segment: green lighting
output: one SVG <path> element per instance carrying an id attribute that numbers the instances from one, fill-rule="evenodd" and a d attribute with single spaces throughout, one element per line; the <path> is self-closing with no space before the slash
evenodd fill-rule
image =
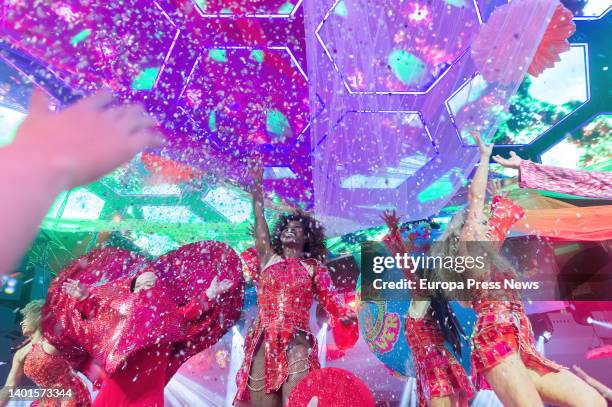
<path id="1" fill-rule="evenodd" d="M 457 176 L 461 176 L 461 170 L 457 168 L 453 168 L 431 184 L 417 195 L 417 199 L 422 203 L 438 200 L 452 193 L 454 188 L 450 177 Z M 462 176 L 462 182 L 464 185 L 467 181 Z"/>
<path id="2" fill-rule="evenodd" d="M 180 224 L 195 223 L 201 223 L 202 219 L 189 210 L 186 206 L 181 206 L 178 205 L 174 206 L 142 206 L 141 209 L 145 220 L 176 223 Z"/>
<path id="3" fill-rule="evenodd" d="M 79 43 L 83 41 L 88 37 L 91 35 L 92 31 L 91 29 L 85 29 L 75 35 L 71 38 L 70 43 L 72 46 L 76 46 Z"/>
<path id="4" fill-rule="evenodd" d="M 389 54 L 388 63 L 394 74 L 400 81 L 406 85 L 416 83 L 422 78 L 426 71 L 425 64 L 416 56 L 404 50 L 394 50 Z"/>
<path id="5" fill-rule="evenodd" d="M 289 2 L 287 2 L 280 6 L 279 10 L 278 8 L 278 13 L 281 14 L 290 15 L 294 8 L 294 5 Z"/>
<path id="6" fill-rule="evenodd" d="M 250 54 L 250 58 L 254 60 L 259 63 L 263 63 L 264 59 L 264 51 L 262 50 L 252 50 Z"/>
<path id="7" fill-rule="evenodd" d="M 207 5 L 207 1 L 205 0 L 195 0 L 196 5 L 201 9 L 199 10 L 206 11 Z"/>
<path id="8" fill-rule="evenodd" d="M 140 248 L 154 256 L 160 256 L 181 246 L 181 245 L 169 237 L 168 236 L 152 233 L 145 233 L 134 231 L 128 233 L 129 238 Z"/>
<path id="9" fill-rule="evenodd" d="M 160 67 L 149 67 L 151 68 L 146 68 L 138 74 L 138 76 L 132 81 L 131 88 L 134 90 L 151 90 L 153 87 L 156 79 L 160 71 Z"/>
<path id="10" fill-rule="evenodd" d="M 217 131 L 216 122 L 216 113 L 213 109 L 213 111 L 211 111 L 209 115 L 208 126 L 211 131 L 215 132 Z"/>
<path id="11" fill-rule="evenodd" d="M 77 188 L 70 192 L 67 198 L 61 217 L 67 219 L 90 220 L 94 220 L 98 219 L 105 204 L 105 201 L 93 193 L 84 188 Z"/>
<path id="12" fill-rule="evenodd" d="M 596 117 L 589 123 L 577 131 L 566 137 L 549 150 L 542 154 L 541 158 L 544 164 L 568 168 L 607 172 L 612 170 L 612 115 L 608 114 L 603 114 Z"/>
<path id="13" fill-rule="evenodd" d="M 347 17 L 348 14 L 348 10 L 346 4 L 344 0 L 341 0 L 336 6 L 334 9 L 334 13 L 337 15 L 341 17 Z"/>
<path id="14" fill-rule="evenodd" d="M 467 6 L 467 5 L 464 0 L 445 0 L 446 3 L 451 6 L 455 7 L 459 7 L 459 8 Z"/>
<path id="15" fill-rule="evenodd" d="M 238 189 L 227 187 L 219 186 L 210 190 L 203 199 L 204 202 L 209 205 L 226 218 L 233 223 L 250 222 L 252 217 L 252 204 L 249 195 Z"/>
<path id="16" fill-rule="evenodd" d="M 223 62 L 223 63 L 227 62 L 227 53 L 225 49 L 211 49 L 210 51 L 209 49 L 208 57 L 218 62 Z"/>
<path id="17" fill-rule="evenodd" d="M 285 136 L 291 134 L 291 130 L 289 122 L 286 116 L 281 112 L 277 110 L 272 110 L 267 112 L 266 121 L 266 128 L 268 132 L 277 136 Z"/>

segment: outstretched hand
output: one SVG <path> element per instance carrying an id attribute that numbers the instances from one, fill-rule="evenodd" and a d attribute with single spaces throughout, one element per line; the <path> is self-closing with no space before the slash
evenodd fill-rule
<path id="1" fill-rule="evenodd" d="M 68 279 L 62 286 L 62 290 L 67 294 L 78 300 L 81 300 L 85 298 L 89 295 L 89 289 L 87 285 L 83 284 L 76 280 Z"/>
<path id="2" fill-rule="evenodd" d="M 483 141 L 479 132 L 470 132 L 471 135 L 475 141 L 479 149 L 481 157 L 490 157 L 492 152 L 493 146 L 493 144 L 487 144 Z"/>
<path id="3" fill-rule="evenodd" d="M 385 223 L 389 229 L 390 231 L 394 231 L 398 229 L 398 224 L 401 217 L 398 217 L 395 210 L 385 210 L 380 216 L 380 217 Z"/>
<path id="4" fill-rule="evenodd" d="M 206 295 L 210 300 L 214 299 L 229 290 L 233 285 L 232 281 L 225 279 L 219 282 L 217 277 L 215 276 L 206 291 Z"/>
<path id="5" fill-rule="evenodd" d="M 497 179 L 492 179 L 494 180 L 491 180 L 488 186 L 488 191 L 491 196 L 502 196 L 504 197 L 508 195 L 508 192 L 503 190 L 503 183 L 501 180 Z"/>
<path id="6" fill-rule="evenodd" d="M 350 312 L 349 312 L 345 315 L 339 318 L 340 322 L 344 325 L 350 325 L 357 322 L 357 317 L 355 312 L 351 310 Z"/>
<path id="7" fill-rule="evenodd" d="M 152 147 L 162 143 L 162 136 L 153 128 L 157 123 L 155 119 L 147 114 L 142 106 L 135 104 L 109 107 L 114 98 L 110 91 L 101 91 L 78 102 L 58 112 L 49 111 L 50 98 L 38 87 L 32 94 L 28 115 L 19 128 L 14 142 L 9 148 L 34 157 L 21 157 L 22 161 L 30 158 L 33 165 L 47 165 L 55 177 L 61 181 L 60 188 L 66 189 L 91 182 L 132 158 L 137 153 L 148 147 Z"/>
<path id="8" fill-rule="evenodd" d="M 510 158 L 504 158 L 499 155 L 497 155 L 493 156 L 493 160 L 497 163 L 507 168 L 518 169 L 520 168 L 520 165 L 523 160 L 522 158 L 517 155 L 514 151 L 510 151 Z"/>

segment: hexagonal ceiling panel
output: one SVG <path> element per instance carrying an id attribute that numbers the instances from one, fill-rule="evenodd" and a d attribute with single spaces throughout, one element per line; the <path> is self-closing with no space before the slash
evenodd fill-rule
<path id="1" fill-rule="evenodd" d="M 127 0 L 120 2 L 85 2 L 72 0 L 59 2 L 44 1 L 36 2 L 35 13 L 31 2 L 11 2 L 5 7 L 4 26 L 12 36 L 13 41 L 32 55 L 52 65 L 58 70 L 77 75 L 77 77 L 65 76 L 81 88 L 86 81 L 103 82 L 114 88 L 141 90 L 151 89 L 178 32 L 174 25 L 156 3 L 142 0 Z"/>
<path id="2" fill-rule="evenodd" d="M 194 65 L 186 86 L 182 93 L 181 100 L 185 109 L 196 124 L 205 123 L 202 130 L 207 133 L 217 149 L 233 155 L 246 154 L 253 150 L 266 151 L 283 151 L 293 148 L 308 125 L 310 117 L 307 80 L 304 73 L 294 60 L 288 48 L 281 47 L 260 49 L 231 47 L 233 48 L 212 48 L 204 49 Z"/>
<path id="3" fill-rule="evenodd" d="M 341 0 L 336 2 L 319 26 L 317 33 L 320 42 L 342 77 L 349 92 L 362 93 L 407 92 L 424 92 L 431 88 L 448 70 L 451 65 L 467 48 L 480 23 L 478 12 L 472 0 L 435 0 L 426 2 L 389 0 L 380 1 L 375 7 L 369 7 L 367 2 L 351 0 Z M 376 37 L 369 37 L 367 32 L 376 32 Z M 350 35 L 340 36 L 339 32 L 355 33 Z"/>
<path id="4" fill-rule="evenodd" d="M 595 117 L 586 124 L 575 130 L 541 155 L 542 163 L 561 167 L 594 171 L 603 171 L 607 172 L 612 171 L 612 114 L 602 114 Z"/>
<path id="5" fill-rule="evenodd" d="M 552 128 L 558 123 L 588 101 L 590 95 L 587 68 L 587 48 L 585 44 L 573 44 L 568 52 L 561 54 L 561 61 L 536 78 L 528 75 L 519 87 L 518 91 L 511 99 L 507 112 L 501 111 L 495 100 L 503 96 L 492 93 L 483 97 L 492 87 L 479 75 L 472 77 L 461 89 L 448 99 L 447 106 L 464 144 L 473 144 L 469 132 L 482 118 L 472 113 L 475 105 L 474 101 L 480 98 L 479 104 L 487 104 L 489 110 L 502 122 L 491 141 L 498 145 L 527 145 Z"/>

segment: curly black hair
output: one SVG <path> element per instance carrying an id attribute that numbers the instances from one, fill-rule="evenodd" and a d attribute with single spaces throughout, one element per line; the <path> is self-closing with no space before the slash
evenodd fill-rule
<path id="1" fill-rule="evenodd" d="M 328 252 L 325 243 L 325 231 L 323 225 L 312 216 L 304 211 L 296 210 L 282 215 L 275 224 L 271 239 L 272 248 L 277 255 L 282 255 L 282 249 L 281 234 L 290 222 L 295 221 L 299 221 L 303 227 L 305 239 L 304 254 L 304 258 L 312 258 L 325 263 L 328 256 Z"/>

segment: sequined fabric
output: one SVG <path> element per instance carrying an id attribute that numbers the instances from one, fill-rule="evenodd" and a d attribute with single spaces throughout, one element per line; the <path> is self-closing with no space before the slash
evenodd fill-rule
<path id="1" fill-rule="evenodd" d="M 432 398 L 438 398 L 453 395 L 460 395 L 462 405 L 468 406 L 468 401 L 473 395 L 473 390 L 466 373 L 453 355 L 445 348 L 443 336 L 437 321 L 432 318 L 429 312 L 422 318 L 412 318 L 407 313 L 405 317 L 404 332 L 412 353 L 416 372 L 418 403 L 419 407 L 425 407 Z M 383 237 L 383 241 L 392 256 L 398 254 L 403 255 L 407 249 L 398 230 Z M 418 280 L 418 275 L 410 270 L 403 270 L 405 277 L 414 281 Z M 411 290 L 415 299 L 426 298 L 428 293 L 425 291 Z"/>
<path id="2" fill-rule="evenodd" d="M 83 382 L 75 373 L 66 359 L 60 355 L 51 355 L 44 351 L 40 342 L 33 344 L 25 359 L 24 366 L 24 374 L 33 381 L 41 388 L 49 389 L 54 388 L 70 390 L 72 394 L 71 400 L 49 399 L 40 399 L 32 405 L 48 407 L 84 407 L 91 406 L 91 399 L 88 390 Z"/>
<path id="3" fill-rule="evenodd" d="M 500 294 L 500 298 L 508 298 L 508 301 L 491 301 L 489 293 L 483 295 L 483 299 L 478 299 L 478 294 L 472 305 L 477 315 L 477 319 L 471 340 L 472 353 L 471 358 L 473 377 L 473 381 L 477 389 L 491 389 L 482 373 L 492 368 L 503 361 L 510 353 L 517 352 L 527 367 L 542 373 L 554 372 L 559 371 L 562 367 L 542 357 L 536 350 L 531 325 L 524 311 L 521 300 L 516 295 Z M 497 196 L 493 198 L 489 223 L 489 239 L 497 243 L 496 247 L 501 247 L 508 231 L 518 220 L 524 216 L 524 209 L 505 197 Z M 503 271 L 493 271 L 502 275 Z"/>
<path id="4" fill-rule="evenodd" d="M 534 337 L 531 325 L 520 301 L 504 301 L 494 302 L 490 301 L 475 304 L 474 308 L 477 314 L 477 320 L 472 338 L 472 348 L 471 359 L 474 376 L 473 380 L 478 390 L 490 388 L 482 373 L 494 367 L 515 351 L 520 356 L 526 367 L 542 374 L 559 371 L 565 368 L 541 356 L 535 347 Z"/>
<path id="5" fill-rule="evenodd" d="M 179 313 L 179 307 L 165 295 L 167 288 L 159 279 L 151 289 L 141 291 L 136 293 L 132 292 L 133 277 L 129 277 L 93 288 L 89 298 L 75 303 L 75 308 L 81 315 L 81 321 L 78 322 L 81 334 L 79 342 L 110 376 L 124 365 L 123 364 L 134 352 L 157 343 L 162 344 L 185 341 L 188 321 Z"/>
<path id="6" fill-rule="evenodd" d="M 530 188 L 541 189 L 554 192 L 581 196 L 605 199 L 612 199 L 612 173 L 608 172 L 602 172 L 579 170 L 543 165 L 534 163 L 528 160 L 522 160 L 520 165 L 519 174 L 519 186 L 523 188 Z"/>
<path id="7" fill-rule="evenodd" d="M 416 319 L 409 316 L 405 317 L 405 333 L 407 341 L 412 351 L 416 373 L 418 402 L 419 407 L 426 407 L 431 399 L 454 395 L 461 396 L 461 406 L 468 406 L 468 401 L 473 395 L 473 390 L 466 373 L 453 355 L 444 347 L 444 341 L 437 322 L 429 316 Z"/>
<path id="8" fill-rule="evenodd" d="M 184 246 L 151 262 L 126 250 L 110 248 L 95 251 L 74 262 L 59 274 L 50 286 L 41 324 L 43 331 L 53 345 L 70 355 L 73 361 L 92 358 L 109 374 L 113 374 L 133 354 L 152 345 L 172 344 L 166 380 L 170 379 L 184 361 L 213 344 L 231 327 L 240 314 L 243 292 L 242 272 L 239 258 L 231 248 L 221 242 L 200 242 Z M 228 278 L 233 284 L 232 288 L 214 300 L 210 299 L 203 310 L 194 309 L 215 276 L 220 280 Z M 91 285 L 91 296 L 83 301 L 76 301 L 62 292 L 61 287 L 68 277 Z M 135 293 L 131 289 L 135 277 L 141 272 L 154 270 L 159 278 L 153 288 Z M 82 367 L 83 363 L 79 362 L 75 366 Z"/>
<path id="9" fill-rule="evenodd" d="M 262 341 L 265 351 L 265 370 L 264 391 L 269 393 L 278 390 L 287 379 L 288 375 L 287 349 L 298 331 L 302 331 L 311 341 L 312 346 L 308 360 L 308 371 L 319 368 L 317 343 L 309 328 L 310 309 L 316 294 L 321 304 L 330 315 L 337 317 L 345 315 L 348 311 L 334 293 L 329 275 L 326 268 L 315 260 L 300 260 L 293 258 L 280 261 L 253 275 L 256 284 L 258 304 L 258 314 L 245 339 L 245 359 L 237 376 L 238 390 L 236 400 L 249 400 L 247 385 L 252 362 L 258 344 Z M 311 275 L 302 262 L 312 265 L 315 274 Z"/>

